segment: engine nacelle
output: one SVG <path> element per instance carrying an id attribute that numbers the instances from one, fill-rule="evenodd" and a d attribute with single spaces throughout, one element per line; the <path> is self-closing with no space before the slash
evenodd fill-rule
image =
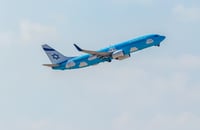
<path id="1" fill-rule="evenodd" d="M 122 60 L 130 57 L 130 54 L 126 54 L 126 56 L 123 51 L 124 50 L 118 50 L 114 52 L 113 51 L 112 58 L 118 60 Z"/>
<path id="2" fill-rule="evenodd" d="M 127 54 L 121 57 L 118 57 L 117 61 L 118 60 L 123 60 L 130 57 L 130 54 Z"/>

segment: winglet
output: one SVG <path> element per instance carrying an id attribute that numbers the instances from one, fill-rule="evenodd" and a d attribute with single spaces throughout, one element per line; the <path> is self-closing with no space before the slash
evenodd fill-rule
<path id="1" fill-rule="evenodd" d="M 74 45 L 78 51 L 83 51 L 83 49 L 81 49 L 78 45 L 74 44 Z"/>

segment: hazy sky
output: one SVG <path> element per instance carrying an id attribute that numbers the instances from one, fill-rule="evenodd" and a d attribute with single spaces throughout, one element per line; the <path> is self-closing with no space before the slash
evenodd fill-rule
<path id="1" fill-rule="evenodd" d="M 200 36 L 200 1 L 198 0 L 131 0 L 103 0 L 99 1 L 85 0 L 58 0 L 54 1 L 44 0 L 0 0 L 0 56 L 1 60 L 0 75 L 0 129 L 3 130 L 134 130 L 175 130 L 179 129 L 184 130 L 200 130 L 200 44 L 199 40 Z M 42 44 L 46 43 L 68 56 L 80 55 L 72 45 L 74 43 L 78 43 L 81 47 L 95 50 L 142 35 L 150 34 L 157 33 L 166 36 L 166 40 L 162 43 L 160 47 L 154 47 L 132 54 L 131 58 L 121 61 L 116 61 L 82 69 L 66 71 L 55 71 L 41 65 L 44 63 L 50 63 L 47 57 L 41 48 Z"/>

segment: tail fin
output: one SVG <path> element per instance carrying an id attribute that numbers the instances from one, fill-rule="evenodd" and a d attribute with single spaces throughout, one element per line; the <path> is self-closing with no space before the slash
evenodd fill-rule
<path id="1" fill-rule="evenodd" d="M 42 47 L 45 52 L 52 63 L 53 64 L 58 64 L 62 62 L 70 59 L 74 57 L 67 57 L 63 55 L 54 49 L 49 46 L 50 45 L 45 44 L 43 45 L 42 46 Z"/>

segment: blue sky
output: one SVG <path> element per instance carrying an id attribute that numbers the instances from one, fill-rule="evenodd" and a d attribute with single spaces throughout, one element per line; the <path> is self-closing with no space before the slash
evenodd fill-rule
<path id="1" fill-rule="evenodd" d="M 74 1 L 62 0 L 53 1 L 25 0 L 11 1 L 13 0 L 0 0 L 0 15 L 1 19 L 0 24 L 0 55 L 1 61 L 0 76 L 1 80 L 0 85 L 0 129 L 7 130 L 53 130 L 57 129 L 62 130 L 130 130 L 134 129 L 145 130 L 166 130 L 187 129 L 200 130 L 200 111 L 200 95 L 199 97 L 200 87 L 199 75 L 200 69 L 200 45 L 198 40 L 200 32 L 200 2 L 197 0 L 185 1 L 177 0 L 169 1 L 147 0 L 120 0 L 84 1 L 78 0 Z M 164 35 L 167 37 L 160 48 L 154 47 L 132 54 L 131 58 L 120 62 L 106 63 L 96 66 L 77 70 L 67 71 L 54 71 L 40 65 L 44 63 L 50 62 L 41 48 L 42 44 L 47 43 L 68 56 L 81 55 L 71 44 L 76 43 L 85 48 L 97 50 L 106 46 L 113 44 L 142 35 L 156 33 Z"/>

